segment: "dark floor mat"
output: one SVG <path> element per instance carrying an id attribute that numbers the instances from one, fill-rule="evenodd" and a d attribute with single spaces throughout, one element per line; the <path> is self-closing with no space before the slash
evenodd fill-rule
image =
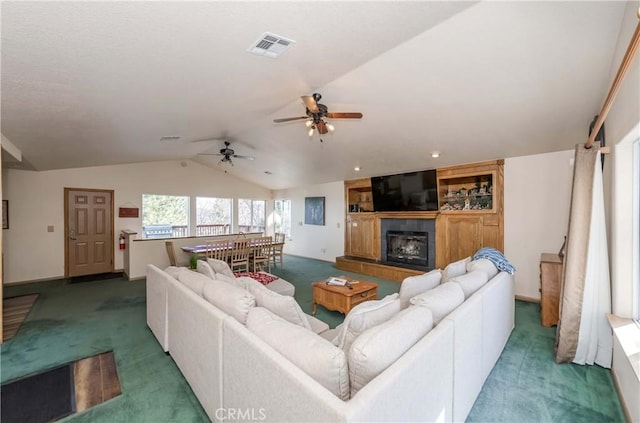
<path id="1" fill-rule="evenodd" d="M 25 423 L 30 422 L 37 423 L 57 420 L 75 412 L 73 373 L 72 365 L 66 365 L 41 373 L 30 376 L 2 385 L 1 406 L 1 422 L 6 423 L 12 423 L 16 422 Z"/>

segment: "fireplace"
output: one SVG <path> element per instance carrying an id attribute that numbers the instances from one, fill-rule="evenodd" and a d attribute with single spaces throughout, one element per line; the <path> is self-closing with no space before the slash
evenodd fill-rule
<path id="1" fill-rule="evenodd" d="M 394 262 L 419 266 L 427 266 L 428 262 L 428 235 L 426 232 L 404 231 L 397 231 L 391 230 L 386 233 L 386 243 L 387 247 L 386 256 L 388 262 Z"/>
<path id="2" fill-rule="evenodd" d="M 427 271 L 435 268 L 435 219 L 416 219 L 382 218 L 380 222 L 381 262 L 394 266 Z"/>

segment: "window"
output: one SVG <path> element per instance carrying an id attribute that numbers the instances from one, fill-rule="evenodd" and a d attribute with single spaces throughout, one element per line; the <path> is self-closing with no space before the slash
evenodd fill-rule
<path id="1" fill-rule="evenodd" d="M 196 236 L 206 236 L 227 234 L 231 232 L 232 220 L 232 199 L 222 198 L 196 197 Z"/>
<path id="2" fill-rule="evenodd" d="M 265 232 L 266 201 L 260 200 L 238 199 L 238 230 L 242 232 Z"/>
<path id="3" fill-rule="evenodd" d="M 184 196 L 142 194 L 142 214 L 143 238 L 165 238 L 186 236 L 189 235 L 188 227 L 189 223 L 189 196 Z"/>
<path id="4" fill-rule="evenodd" d="M 291 200 L 275 200 L 274 205 L 274 231 L 277 233 L 285 233 L 287 238 L 291 237 Z"/>

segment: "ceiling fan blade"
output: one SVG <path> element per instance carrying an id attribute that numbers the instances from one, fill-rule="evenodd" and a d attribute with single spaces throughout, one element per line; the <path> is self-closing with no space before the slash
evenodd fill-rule
<path id="1" fill-rule="evenodd" d="M 328 129 L 325 122 L 322 120 L 321 120 L 316 123 L 316 126 L 319 133 L 320 134 L 322 135 L 328 133 Z"/>
<path id="2" fill-rule="evenodd" d="M 333 113 L 327 113 L 326 117 L 329 118 L 356 118 L 358 119 L 363 117 L 363 114 L 358 112 L 335 112 Z"/>
<path id="3" fill-rule="evenodd" d="M 237 158 L 251 160 L 255 160 L 255 157 L 251 156 L 237 155 L 233 155 L 234 158 Z"/>
<path id="4" fill-rule="evenodd" d="M 310 112 L 314 113 L 318 113 L 319 111 L 317 104 L 313 96 L 301 96 L 301 98 L 306 107 Z"/>
<path id="5" fill-rule="evenodd" d="M 279 123 L 291 121 L 307 119 L 310 118 L 307 116 L 300 116 L 302 117 L 297 117 L 285 118 L 273 119 L 274 123 Z"/>
<path id="6" fill-rule="evenodd" d="M 198 153 L 198 155 L 211 156 L 224 156 L 223 154 L 217 153 Z"/>

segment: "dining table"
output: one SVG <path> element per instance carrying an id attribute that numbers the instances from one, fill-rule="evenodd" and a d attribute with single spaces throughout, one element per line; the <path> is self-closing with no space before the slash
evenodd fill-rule
<path id="1" fill-rule="evenodd" d="M 182 251 L 183 251 L 189 254 L 196 254 L 200 257 L 205 257 L 207 252 L 211 247 L 211 245 L 203 244 L 198 245 L 194 245 L 190 246 L 188 245 L 180 247 Z M 228 250 L 232 249 L 234 245 L 234 240 L 230 240 L 226 244 L 223 242 L 216 242 L 215 246 L 220 249 L 220 245 L 225 245 Z M 255 243 L 250 240 L 249 245 L 250 249 L 262 245 L 258 243 Z M 271 245 L 272 247 L 276 246 L 283 246 L 285 242 L 272 242 Z"/>

